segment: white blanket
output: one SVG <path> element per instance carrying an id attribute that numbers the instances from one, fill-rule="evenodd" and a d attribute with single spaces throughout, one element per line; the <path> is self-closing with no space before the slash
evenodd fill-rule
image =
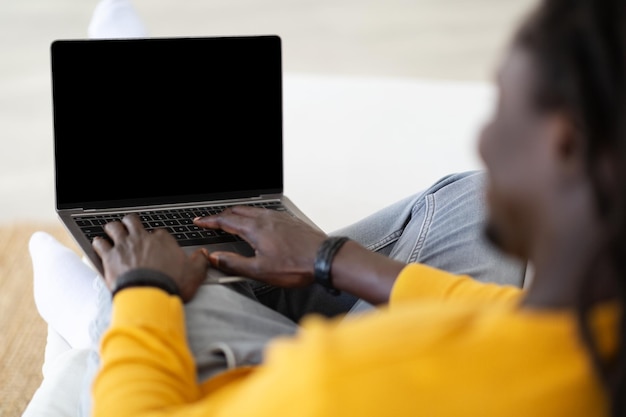
<path id="1" fill-rule="evenodd" d="M 477 152 L 477 140 L 480 130 L 492 111 L 494 99 L 493 86 L 480 82 L 457 82 L 411 79 L 351 77 L 287 74 L 284 80 L 285 193 L 304 209 L 317 224 L 328 232 L 356 221 L 374 211 L 422 189 L 449 173 L 483 168 Z M 332 204 L 340 208 L 334 211 Z"/>

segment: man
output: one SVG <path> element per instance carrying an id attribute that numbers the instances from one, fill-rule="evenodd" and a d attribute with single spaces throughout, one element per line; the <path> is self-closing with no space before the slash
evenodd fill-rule
<path id="1" fill-rule="evenodd" d="M 281 214 L 244 207 L 230 209 L 218 215 L 194 220 L 200 227 L 221 228 L 245 238 L 257 251 L 252 259 L 228 253 L 196 254 L 188 258 L 166 232 L 147 234 L 134 216 L 105 227 L 114 245 L 100 238 L 93 243 L 104 263 L 106 284 L 113 290 L 114 309 L 112 323 L 101 343 L 102 366 L 94 383 L 94 415 L 235 415 L 284 416 L 291 415 L 566 416 L 624 415 L 624 321 L 620 311 L 625 298 L 623 287 L 625 174 L 624 85 L 624 1 L 570 0 L 545 0 L 520 28 L 498 74 L 499 106 L 482 135 L 479 147 L 489 175 L 489 236 L 506 252 L 531 262 L 536 273 L 528 291 L 475 281 L 416 263 L 404 263 L 373 252 L 351 240 L 329 237 Z M 210 264 L 214 267 L 276 286 L 301 287 L 317 282 L 332 291 L 344 291 L 381 306 L 376 312 L 342 320 L 307 319 L 295 336 L 280 338 L 270 344 L 262 364 L 220 371 L 200 385 L 186 338 L 182 305 L 193 298 Z"/>

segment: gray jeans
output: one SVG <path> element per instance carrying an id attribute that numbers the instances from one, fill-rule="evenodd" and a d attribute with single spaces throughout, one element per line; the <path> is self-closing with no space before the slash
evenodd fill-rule
<path id="1" fill-rule="evenodd" d="M 486 240 L 484 233 L 487 211 L 484 197 L 485 175 L 481 170 L 447 175 L 425 190 L 406 198 L 332 234 L 346 236 L 360 243 L 369 249 L 406 263 L 423 263 L 456 274 L 466 274 L 479 281 L 522 286 L 526 268 L 526 264 L 501 253 Z M 343 294 L 338 297 L 329 294 L 323 288 L 316 286 L 303 289 L 278 290 L 264 285 L 259 285 L 254 291 L 259 301 L 297 322 L 306 314 L 315 313 L 330 316 L 365 309 L 368 304 L 349 294 Z"/>
<path id="2" fill-rule="evenodd" d="M 484 198 L 485 175 L 481 172 L 468 172 L 446 176 L 424 191 L 417 193 L 333 234 L 347 236 L 372 250 L 406 263 L 421 262 L 453 273 L 469 275 L 479 281 L 522 286 L 526 265 L 499 252 L 491 246 L 484 236 L 486 209 Z M 192 301 L 185 306 L 188 343 L 196 361 L 199 382 L 225 370 L 244 365 L 253 365 L 262 362 L 264 348 L 269 340 L 296 332 L 299 320 L 307 314 L 316 313 L 330 317 L 345 313 L 354 314 L 374 307 L 350 294 L 332 295 L 316 285 L 304 289 L 286 290 L 257 283 L 245 281 L 226 285 L 203 285 Z M 97 342 L 108 326 L 111 312 L 111 298 L 104 285 L 100 285 L 99 297 L 100 313 L 92 328 L 92 339 Z M 89 387 L 100 362 L 95 348 L 89 360 L 86 387 Z M 90 407 L 89 392 L 87 388 L 83 396 L 82 415 L 88 415 Z"/>

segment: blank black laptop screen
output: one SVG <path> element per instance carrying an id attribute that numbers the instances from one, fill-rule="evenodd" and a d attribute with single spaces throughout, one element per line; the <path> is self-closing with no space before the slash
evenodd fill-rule
<path id="1" fill-rule="evenodd" d="M 283 192 L 282 137 L 282 82 L 280 37 L 275 36 L 237 37 L 121 39 L 113 40 L 63 40 L 52 42 L 51 52 L 54 122 L 57 208 L 97 208 L 120 204 L 124 206 L 221 198 L 243 198 L 254 194 Z"/>

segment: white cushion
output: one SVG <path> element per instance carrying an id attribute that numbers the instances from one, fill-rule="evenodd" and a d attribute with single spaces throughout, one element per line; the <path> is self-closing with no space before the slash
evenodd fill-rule
<path id="1" fill-rule="evenodd" d="M 482 83 L 433 81 L 429 80 L 287 74 L 284 79 L 285 191 L 322 229 L 329 232 L 354 222 L 376 210 L 427 187 L 440 177 L 450 173 L 481 168 L 476 151 L 476 137 L 493 106 L 493 92 L 490 86 Z M 23 415 L 29 417 L 75 416 L 78 408 L 78 398 L 83 381 L 88 350 L 67 350 L 46 357 L 44 381 Z"/>
<path id="2" fill-rule="evenodd" d="M 285 191 L 322 229 L 329 232 L 349 224 L 381 208 L 428 186 L 446 174 L 468 170 L 481 169 L 482 165 L 477 153 L 477 137 L 485 121 L 493 109 L 494 93 L 491 85 L 481 82 L 465 82 L 373 77 L 357 77 L 296 74 L 285 74 L 284 82 Z M 332 211 L 330 201 L 335 201 L 340 211 Z"/>

